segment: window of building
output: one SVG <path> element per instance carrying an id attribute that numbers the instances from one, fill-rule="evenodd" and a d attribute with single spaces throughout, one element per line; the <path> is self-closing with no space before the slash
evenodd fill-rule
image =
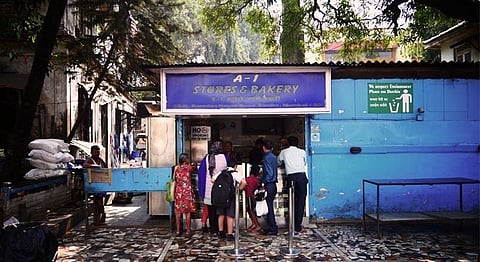
<path id="1" fill-rule="evenodd" d="M 465 45 L 462 45 L 454 48 L 455 60 L 457 62 L 472 62 L 471 49 L 470 47 Z"/>

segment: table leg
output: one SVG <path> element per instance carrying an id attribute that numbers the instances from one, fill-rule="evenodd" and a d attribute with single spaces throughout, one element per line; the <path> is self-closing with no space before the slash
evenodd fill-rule
<path id="1" fill-rule="evenodd" d="M 365 198 L 365 182 L 364 179 L 362 183 L 363 197 L 363 228 L 365 232 L 366 228 L 366 221 L 365 214 L 366 212 L 365 201 L 366 203 Z"/>
<path id="2" fill-rule="evenodd" d="M 459 202 L 460 211 L 463 212 L 463 184 L 459 184 L 459 198 L 460 204 Z"/>
<path id="3" fill-rule="evenodd" d="M 380 236 L 380 213 L 379 209 L 380 203 L 380 192 L 379 185 L 377 185 L 376 192 L 377 190 L 376 208 L 377 224 L 377 234 L 379 238 Z"/>
<path id="4" fill-rule="evenodd" d="M 85 189 L 85 201 L 84 199 L 85 203 L 85 230 L 87 235 L 89 232 L 89 221 L 88 216 L 89 218 L 88 201 L 88 191 L 87 193 Z"/>

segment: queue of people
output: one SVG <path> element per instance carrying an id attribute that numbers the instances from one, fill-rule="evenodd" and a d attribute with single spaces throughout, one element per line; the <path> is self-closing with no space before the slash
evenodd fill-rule
<path id="1" fill-rule="evenodd" d="M 257 139 L 254 147 L 249 154 L 249 158 L 251 166 L 250 175 L 246 178 L 237 172 L 229 172 L 232 177 L 232 183 L 237 183 L 241 189 L 246 191 L 247 212 L 252 223 L 247 229 L 252 232 L 259 232 L 265 235 L 278 235 L 278 228 L 275 217 L 274 202 L 277 193 L 278 171 L 278 166 L 284 166 L 287 176 L 287 183 L 289 187 L 294 185 L 293 198 L 295 209 L 294 216 L 294 236 L 299 235 L 302 230 L 302 222 L 307 193 L 308 180 L 306 174 L 306 154 L 305 150 L 298 148 L 298 138 L 290 135 L 287 139 L 288 144 L 276 155 L 273 151 L 273 145 L 271 141 L 261 139 Z M 241 162 L 241 157 L 233 149 L 231 142 L 214 141 L 210 146 L 207 155 L 203 158 L 197 171 L 198 175 L 198 190 L 202 205 L 202 215 L 201 220 L 203 232 L 217 235 L 221 239 L 233 240 L 235 209 L 235 201 L 228 207 L 216 207 L 212 201 L 212 191 L 215 181 L 223 171 L 228 168 L 235 170 L 237 165 Z M 174 169 L 173 178 L 175 182 L 174 207 L 176 235 L 181 235 L 185 230 L 187 236 L 192 236 L 191 214 L 196 212 L 196 204 L 194 190 L 191 180 L 191 175 L 196 168 L 189 163 L 189 156 L 185 153 L 180 153 L 178 162 Z M 254 195 L 255 190 L 261 186 L 266 190 L 266 202 L 268 210 L 266 217 L 266 226 L 262 228 L 255 211 L 256 201 Z M 104 194 L 96 194 L 94 204 L 94 225 L 100 225 L 105 223 L 105 213 L 103 205 Z M 83 168 L 107 167 L 106 163 L 99 157 L 100 149 L 97 145 L 91 147 L 91 156 L 83 164 Z M 184 214 L 186 227 L 182 229 L 181 218 Z"/>
<path id="2" fill-rule="evenodd" d="M 273 152 L 273 145 L 271 141 L 258 139 L 250 154 L 251 169 L 247 178 L 243 178 L 237 171 L 232 173 L 234 183 L 238 183 L 241 189 L 246 191 L 247 212 L 252 224 L 246 229 L 252 232 L 259 232 L 264 235 L 278 235 L 278 229 L 275 217 L 274 202 L 277 193 L 278 171 L 278 166 L 285 166 L 288 186 L 295 185 L 293 199 L 295 205 L 294 222 L 294 236 L 298 236 L 302 230 L 302 221 L 306 198 L 308 180 L 306 176 L 306 152 L 298 147 L 298 138 L 292 136 L 287 138 L 288 146 L 281 150 L 278 156 Z M 238 162 L 238 155 L 233 152 L 231 142 L 214 141 L 210 147 L 208 153 L 201 162 L 198 171 L 199 191 L 202 202 L 206 207 L 202 210 L 209 215 L 202 214 L 202 230 L 217 235 L 221 239 L 233 240 L 233 234 L 235 211 L 235 204 L 225 208 L 219 208 L 212 204 L 212 188 L 216 179 L 224 169 L 235 167 Z M 266 200 L 268 211 L 266 218 L 266 226 L 262 228 L 255 211 L 256 202 L 253 191 L 260 186 L 264 187 L 266 191 Z M 260 166 L 263 171 L 260 176 Z"/>

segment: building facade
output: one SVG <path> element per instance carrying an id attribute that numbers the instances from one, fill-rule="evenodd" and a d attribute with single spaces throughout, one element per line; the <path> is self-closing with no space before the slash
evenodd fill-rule
<path id="1" fill-rule="evenodd" d="M 198 163 L 206 153 L 210 142 L 219 139 L 233 142 L 234 149 L 243 156 L 241 171 L 248 175 L 248 153 L 257 138 L 267 139 L 274 142 L 276 152 L 281 151 L 283 139 L 293 134 L 300 139 L 300 146 L 307 151 L 309 184 L 308 201 L 305 215 L 325 219 L 360 219 L 363 211 L 363 179 L 395 179 L 464 177 L 470 179 L 480 179 L 480 79 L 478 75 L 479 63 L 437 63 L 414 62 L 410 63 L 376 63 L 304 65 L 298 66 L 285 65 L 231 66 L 192 65 L 173 69 L 186 70 L 190 73 L 175 75 L 169 80 L 170 68 L 151 68 L 152 73 L 159 74 L 161 93 L 168 96 L 168 104 L 163 105 L 163 117 L 169 116 L 176 119 L 176 142 L 177 153 L 186 152 L 192 157 L 191 162 Z M 410 212 L 425 211 L 458 210 L 459 204 L 458 186 L 446 186 L 400 187 L 388 189 L 388 193 L 381 193 L 382 211 Z M 331 80 L 323 82 L 331 87 L 326 101 L 327 111 L 309 105 L 299 111 L 284 101 L 283 94 L 269 94 L 270 90 L 285 92 L 285 85 L 277 86 L 285 81 L 299 83 L 298 93 L 293 97 L 298 100 L 304 99 L 303 88 L 309 88 L 309 84 L 300 79 L 305 72 L 315 72 L 319 68 L 331 70 Z M 479 215 L 479 184 L 463 186 L 462 204 L 464 210 Z M 276 214 L 279 221 L 285 217 L 285 203 L 288 199 L 280 177 L 276 207 Z M 263 83 L 266 89 L 259 88 L 258 84 L 231 82 L 230 77 L 239 80 L 239 75 L 250 77 L 257 72 L 259 78 L 270 78 L 272 90 L 267 82 Z M 374 188 L 366 188 L 366 206 L 375 206 Z M 323 83 L 317 80 L 311 87 L 323 94 Z M 224 74 L 227 78 L 204 82 L 212 73 L 214 77 Z M 164 142 L 161 137 L 150 137 L 150 143 Z M 180 92 L 182 98 L 177 101 L 174 92 Z M 206 101 L 195 95 L 200 93 L 206 97 Z M 186 83 L 182 82 L 183 75 L 189 79 Z M 265 94 L 257 95 L 258 90 L 264 90 Z M 255 104 L 249 104 L 249 99 L 255 99 Z M 237 90 L 247 90 L 243 95 Z M 290 77 L 282 78 L 283 72 Z M 168 128 L 160 129 L 168 133 Z M 299 72 L 299 67 L 306 71 Z"/>
<path id="2" fill-rule="evenodd" d="M 433 49 L 440 50 L 441 57 L 441 61 L 470 62 L 476 62 L 480 61 L 479 48 L 479 35 L 480 31 L 479 27 L 479 23 L 467 22 L 463 22 L 429 39 L 424 41 L 425 47 L 428 49 Z"/>
<path id="3" fill-rule="evenodd" d="M 37 109 L 31 135 L 31 140 L 38 138 L 57 138 L 65 140 L 70 134 L 83 109 L 88 106 L 87 116 L 81 122 L 73 137 L 73 141 L 83 141 L 79 145 L 99 144 L 103 147 L 102 155 L 111 167 L 119 167 L 122 162 L 127 161 L 133 147 L 133 131 L 135 123 L 136 107 L 136 99 L 119 85 L 103 81 L 93 96 L 93 100 L 89 104 L 89 99 L 94 89 L 95 78 L 87 77 L 80 67 L 72 67 L 61 61 L 53 58 L 51 69 L 45 79 Z M 0 121 L 10 124 L 3 125 L 0 129 L 1 138 L 0 148 L 5 148 L 7 144 L 7 134 L 12 130 L 16 113 L 22 105 L 22 96 L 31 68 L 34 57 L 34 50 L 23 48 L 19 44 L 16 50 L 17 57 L 12 60 L 8 56 L 0 57 L 0 96 L 2 100 L 0 107 L 5 112 L 11 112 L 11 114 L 2 114 Z M 65 42 L 72 38 L 82 37 L 86 30 L 75 6 L 68 4 L 64 14 L 58 35 L 58 43 L 54 51 L 58 54 L 69 54 Z M 88 146 L 73 146 L 72 151 L 76 157 L 81 158 L 90 153 Z"/>

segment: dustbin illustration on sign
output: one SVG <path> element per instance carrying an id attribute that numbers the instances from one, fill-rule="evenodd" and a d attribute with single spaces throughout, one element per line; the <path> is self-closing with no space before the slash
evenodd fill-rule
<path id="1" fill-rule="evenodd" d="M 394 99 L 393 98 L 391 102 L 389 102 L 389 108 L 391 113 L 398 113 L 399 105 L 399 103 Z"/>

